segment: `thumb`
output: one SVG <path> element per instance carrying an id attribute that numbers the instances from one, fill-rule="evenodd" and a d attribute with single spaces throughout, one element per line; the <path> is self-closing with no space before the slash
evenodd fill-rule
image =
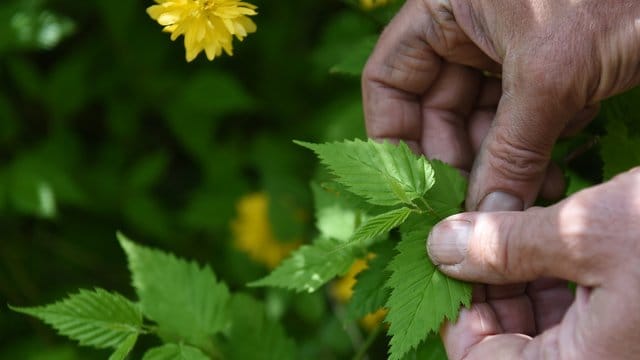
<path id="1" fill-rule="evenodd" d="M 495 119 L 479 151 L 471 173 L 466 205 L 469 211 L 521 210 L 530 207 L 534 202 L 541 188 L 551 156 L 552 148 L 565 127 L 582 106 L 576 105 L 576 99 L 562 90 L 562 85 L 550 80 L 546 76 L 542 79 L 536 78 L 534 70 L 528 70 L 525 76 L 506 76 L 509 67 L 506 63 L 503 82 L 503 94 L 498 106 Z M 519 209 L 512 208 L 514 203 L 518 204 Z"/>
<path id="2" fill-rule="evenodd" d="M 464 213 L 452 216 L 435 225 L 427 239 L 427 249 L 429 256 L 442 272 L 450 276 L 464 280 L 490 284 L 501 284 L 530 281 L 545 276 L 560 278 L 574 281 L 587 286 L 595 286 L 596 279 L 593 274 L 599 267 L 593 263 L 599 256 L 591 256 L 593 251 L 589 246 L 588 241 L 579 236 L 574 236 L 572 228 L 561 230 L 560 226 L 568 216 L 562 214 L 561 207 L 554 206 L 547 208 L 534 207 L 525 211 L 511 212 L 484 212 Z"/>

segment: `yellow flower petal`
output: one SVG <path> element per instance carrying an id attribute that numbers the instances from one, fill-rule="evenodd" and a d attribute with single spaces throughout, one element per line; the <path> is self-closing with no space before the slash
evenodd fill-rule
<path id="1" fill-rule="evenodd" d="M 171 39 L 174 40 L 183 35 L 187 62 L 195 59 L 200 52 L 204 51 L 208 59 L 212 60 L 221 54 L 223 49 L 227 54 L 232 55 L 233 51 L 232 41 L 234 37 L 241 40 L 249 34 L 256 31 L 255 23 L 246 16 L 256 15 L 256 6 L 237 0 L 156 0 L 157 5 L 150 6 L 147 10 L 148 15 L 164 27 L 162 31 L 171 33 Z"/>

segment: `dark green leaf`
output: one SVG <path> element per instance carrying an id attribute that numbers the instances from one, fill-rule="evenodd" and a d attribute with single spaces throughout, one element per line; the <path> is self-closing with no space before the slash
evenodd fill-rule
<path id="1" fill-rule="evenodd" d="M 180 259 L 171 254 L 135 244 L 122 235 L 118 234 L 119 241 L 127 255 L 134 286 L 139 297 L 142 310 L 146 316 L 158 323 L 160 334 L 167 338 L 174 338 L 186 341 L 195 345 L 207 344 L 209 337 L 222 331 L 228 319 L 228 309 L 229 291 L 225 284 L 218 282 L 214 273 L 208 266 L 202 268 L 195 263 Z"/>
<path id="2" fill-rule="evenodd" d="M 101 289 L 94 290 L 81 290 L 76 294 L 71 295 L 64 300 L 45 306 L 28 308 L 24 307 L 11 307 L 12 310 L 36 317 L 55 328 L 60 334 L 77 341 L 84 346 L 91 346 L 97 348 L 119 347 L 123 342 L 131 341 L 130 336 L 137 336 L 142 330 L 142 316 L 137 306 L 119 294 L 111 293 Z"/>
<path id="3" fill-rule="evenodd" d="M 461 304 L 469 307 L 471 299 L 471 285 L 448 277 L 443 274 L 434 266 L 426 255 L 425 242 L 431 228 L 436 221 L 431 218 L 417 216 L 408 221 L 406 226 L 401 229 L 402 239 L 397 248 L 398 252 L 389 265 L 392 274 L 386 285 L 391 288 L 391 295 L 387 303 L 388 313 L 387 320 L 390 324 L 389 333 L 392 337 L 390 343 L 390 359 L 401 359 L 406 353 L 415 348 L 431 333 L 437 332 L 444 320 L 456 321 Z"/>
<path id="4" fill-rule="evenodd" d="M 390 291 L 385 285 L 386 281 L 389 279 L 390 273 L 386 268 L 394 255 L 393 242 L 386 241 L 374 246 L 371 250 L 376 256 L 368 262 L 368 268 L 361 272 L 357 277 L 357 281 L 353 289 L 353 295 L 348 305 L 349 314 L 354 318 L 360 318 L 381 308 L 385 305 L 388 299 Z"/>
<path id="5" fill-rule="evenodd" d="M 233 360 L 255 359 L 270 360 L 279 360 L 294 359 L 296 355 L 294 342 L 288 338 L 280 324 L 267 317 L 263 304 L 244 294 L 236 294 L 231 301 L 231 312 L 232 324 L 228 336 L 229 342 L 226 347 L 227 358 Z"/>

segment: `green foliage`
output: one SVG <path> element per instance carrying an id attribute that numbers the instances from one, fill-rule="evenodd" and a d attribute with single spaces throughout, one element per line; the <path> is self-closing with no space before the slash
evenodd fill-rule
<path id="1" fill-rule="evenodd" d="M 277 2 L 259 1 L 258 32 L 243 43 L 236 43 L 234 56 L 185 63 L 182 41 L 170 42 L 144 11 L 153 1 L 0 0 L 0 229 L 0 296 L 11 304 L 34 304 L 94 284 L 126 294 L 132 293 L 121 248 L 112 238 L 116 227 L 151 244 L 195 260 L 190 262 L 151 248 L 130 245 L 139 265 L 136 277 L 148 288 L 134 289 L 145 323 L 105 350 L 76 346 L 17 313 L 0 309 L 0 359 L 68 360 L 142 358 L 149 346 L 159 345 L 158 356 L 224 358 L 260 357 L 251 349 L 263 349 L 260 355 L 287 358 L 346 359 L 365 354 L 372 360 L 386 358 L 390 337 L 369 334 L 358 318 L 388 304 L 390 294 L 403 286 L 389 287 L 389 278 L 398 271 L 388 267 L 404 234 L 402 230 L 387 231 L 402 221 L 403 216 L 377 223 L 387 213 L 403 215 L 407 208 L 432 222 L 461 210 L 466 185 L 458 171 L 438 162 L 423 160 L 391 145 L 349 140 L 338 152 L 319 144 L 317 149 L 342 162 L 340 171 L 317 169 L 313 157 L 290 142 L 295 138 L 307 138 L 319 143 L 366 137 L 359 75 L 380 31 L 404 2 L 398 0 L 371 10 L 362 9 L 360 0 Z M 639 88 L 603 102 L 601 115 L 579 135 L 558 146 L 555 156 L 569 181 L 568 195 L 636 165 L 639 134 L 640 94 Z M 271 274 L 237 245 L 241 241 L 231 229 L 231 222 L 248 231 L 258 252 L 286 256 L 280 245 L 306 244 Z M 425 340 L 408 350 L 403 358 L 444 358 L 441 342 L 424 332 Z M 350 303 L 336 297 L 334 290 L 347 285 L 355 259 L 366 259 L 369 267 L 358 275 Z M 266 208 L 240 217 L 239 205 L 245 196 L 256 193 L 269 199 Z M 278 273 L 277 288 L 250 288 L 245 296 L 225 289 L 244 290 L 245 283 Z M 408 346 L 416 342 L 401 332 L 392 341 Z M 367 229 L 365 239 L 354 242 L 354 232 Z M 417 169 L 426 176 L 414 179 L 407 169 Z M 400 316 L 396 305 L 390 321 Z M 280 289 L 293 286 L 301 294 Z M 343 175 L 353 178 L 355 184 L 343 181 Z M 330 284 L 332 277 L 349 275 Z M 292 286 L 290 274 L 299 276 Z"/>
<path id="2" fill-rule="evenodd" d="M 151 349 L 144 354 L 143 360 L 208 360 L 209 358 L 200 350 L 191 346 L 180 344 L 169 343 L 162 346 Z"/>
<path id="3" fill-rule="evenodd" d="M 241 360 L 246 359 L 280 360 L 295 359 L 295 345 L 292 340 L 287 337 L 281 325 L 267 317 L 263 304 L 246 295 L 238 294 L 233 297 L 231 302 L 232 326 L 229 332 L 229 341 L 226 347 L 226 353 L 229 359 Z"/>
<path id="4" fill-rule="evenodd" d="M 361 75 L 367 60 L 373 49 L 377 41 L 377 36 L 368 36 L 370 37 L 365 37 L 355 44 L 353 46 L 349 52 L 344 56 L 339 63 L 330 68 L 330 72 L 333 73 L 355 76 L 359 76 Z"/>
<path id="5" fill-rule="evenodd" d="M 36 317 L 40 319 L 53 327 L 61 334 L 79 342 L 80 345 L 101 348 L 119 347 L 123 344 L 130 349 L 133 345 L 138 334 L 142 332 L 142 316 L 138 307 L 120 295 L 108 292 L 102 289 L 97 289 L 93 291 L 83 290 L 61 301 L 47 306 L 27 308 L 23 307 L 12 307 L 13 310 Z M 126 354 L 125 350 L 118 349 L 118 352 Z"/>
<path id="6" fill-rule="evenodd" d="M 391 206 L 403 203 L 412 205 L 412 201 L 424 195 L 434 182 L 432 169 L 424 158 L 419 158 L 414 155 L 406 144 L 402 143 L 398 147 L 388 142 L 378 143 L 372 140 L 365 142 L 357 140 L 328 144 L 313 144 L 301 142 L 297 143 L 314 151 L 325 165 L 337 176 L 337 181 L 345 185 L 356 195 L 366 198 L 374 205 Z"/>
<path id="7" fill-rule="evenodd" d="M 352 243 L 346 243 L 335 239 L 319 237 L 310 245 L 306 245 L 297 250 L 276 269 L 266 277 L 250 284 L 250 286 L 271 286 L 280 287 L 297 291 L 306 291 L 311 292 L 315 291 L 334 277 L 345 273 L 356 259 L 364 255 L 363 250 L 366 244 Z"/>
<path id="8" fill-rule="evenodd" d="M 124 360 L 132 350 L 139 336 L 151 333 L 158 335 L 166 344 L 147 351 L 142 359 L 209 359 L 213 356 L 234 359 L 263 357 L 267 353 L 275 359 L 291 359 L 295 357 L 296 346 L 287 336 L 281 325 L 267 316 L 262 304 L 246 295 L 236 293 L 232 298 L 225 284 L 218 282 L 214 273 L 209 267 L 202 268 L 195 263 L 181 259 L 169 253 L 139 245 L 118 234 L 118 239 L 128 258 L 133 284 L 139 298 L 139 306 L 118 294 L 99 289 L 93 291 L 83 290 L 62 301 L 42 307 L 10 307 L 15 311 L 37 317 L 53 327 L 61 334 L 77 341 L 82 345 L 98 348 L 115 348 L 109 360 Z M 156 322 L 158 326 L 147 326 L 143 324 L 143 316 Z"/>
<path id="9" fill-rule="evenodd" d="M 127 256 L 135 290 L 139 298 L 141 309 L 146 316 L 158 324 L 158 331 L 163 338 L 188 342 L 192 344 L 206 346 L 209 337 L 223 330 L 227 322 L 228 312 L 229 291 L 226 285 L 218 282 L 214 273 L 208 266 L 203 268 L 193 262 L 178 259 L 174 255 L 135 244 L 119 233 L 118 238 Z"/>
<path id="10" fill-rule="evenodd" d="M 618 174 L 634 167 L 640 165 L 640 135 L 633 136 L 629 132 L 622 118 L 611 118 L 606 125 L 607 134 L 602 138 L 601 155 L 604 162 L 603 175 L 604 179 L 607 180 Z"/>
<path id="11" fill-rule="evenodd" d="M 386 267 L 394 255 L 393 244 L 390 242 L 383 242 L 375 246 L 371 249 L 375 257 L 368 262 L 368 267 L 356 277 L 357 281 L 353 289 L 353 296 L 348 305 L 350 315 L 354 318 L 360 318 L 385 306 L 389 297 L 390 289 L 385 286 L 390 274 Z"/>
<path id="12" fill-rule="evenodd" d="M 390 323 L 389 333 L 392 337 L 390 343 L 390 359 L 399 359 L 412 348 L 416 348 L 425 338 L 425 334 L 438 331 L 444 319 L 455 321 L 461 305 L 470 306 L 471 296 L 471 285 L 447 277 L 438 271 L 426 256 L 425 242 L 434 221 L 428 217 L 415 216 L 402 232 L 402 239 L 397 246 L 398 253 L 389 264 L 392 274 L 387 284 L 392 290 L 387 306 L 390 310 L 386 320 Z"/>
<path id="13" fill-rule="evenodd" d="M 109 360 L 124 360 L 131 351 L 135 345 L 138 338 L 138 334 L 131 334 L 123 341 L 120 344 L 109 358 Z"/>
<path id="14" fill-rule="evenodd" d="M 391 210 L 366 218 L 350 237 L 345 246 L 330 247 L 321 252 L 311 246 L 303 247 L 266 278 L 253 285 L 281 286 L 292 289 L 313 291 L 328 280 L 344 271 L 355 258 L 351 246 L 366 246 L 363 241 L 374 239 L 388 233 L 394 228 L 401 225 L 401 239 L 397 246 L 398 254 L 393 257 L 382 246 L 381 255 L 358 280 L 351 312 L 361 315 L 376 310 L 384 300 L 389 311 L 386 321 L 390 323 L 390 359 L 400 359 L 423 342 L 429 334 L 436 332 L 445 319 L 456 321 L 460 305 L 471 306 L 471 285 L 447 277 L 438 271 L 426 256 L 425 241 L 432 226 L 447 216 L 461 211 L 467 183 L 457 170 L 438 161 L 430 162 L 413 154 L 405 144 L 396 145 L 355 140 L 338 143 L 317 144 L 299 143 L 315 152 L 324 164 L 336 176 L 335 180 L 357 196 L 362 197 L 372 204 L 394 206 Z M 341 199 L 331 208 L 327 196 L 315 185 L 317 211 L 321 219 L 347 215 L 346 209 L 353 209 L 353 203 Z M 325 223 L 319 222 L 319 228 L 326 234 Z M 386 265 L 391 273 L 389 279 L 383 270 Z M 328 227 L 340 225 L 335 219 Z M 384 286 L 392 290 L 389 296 L 384 290 Z M 355 203 L 361 204 L 356 196 Z"/>
<path id="15" fill-rule="evenodd" d="M 406 207 L 402 207 L 367 219 L 365 223 L 357 229 L 350 240 L 352 242 L 362 242 L 387 233 L 396 227 L 404 223 L 414 210 Z"/>

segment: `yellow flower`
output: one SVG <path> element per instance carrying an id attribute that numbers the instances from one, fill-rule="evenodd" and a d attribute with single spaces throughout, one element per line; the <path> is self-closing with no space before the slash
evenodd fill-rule
<path id="1" fill-rule="evenodd" d="M 268 197 L 263 193 L 254 193 L 242 197 L 237 204 L 237 210 L 238 214 L 237 218 L 232 221 L 231 228 L 233 235 L 233 245 L 238 249 L 244 252 L 252 259 L 257 262 L 265 265 L 269 268 L 275 268 L 289 253 L 300 245 L 300 241 L 284 243 L 277 240 L 274 235 L 268 216 Z"/>
<path id="2" fill-rule="evenodd" d="M 352 265 L 345 275 L 337 280 L 333 283 L 330 291 L 333 297 L 337 300 L 344 303 L 348 301 L 352 297 L 353 291 L 353 287 L 356 283 L 356 277 L 359 273 L 367 268 L 367 264 L 366 260 L 362 259 L 356 259 Z"/>
<path id="3" fill-rule="evenodd" d="M 391 0 L 360 0 L 360 5 L 362 9 L 366 10 L 370 10 L 387 5 Z"/>
<path id="4" fill-rule="evenodd" d="M 164 27 L 163 31 L 171 33 L 171 40 L 176 40 L 180 35 L 184 36 L 187 61 L 192 61 L 201 51 L 205 51 L 207 57 L 210 61 L 221 54 L 223 49 L 228 55 L 232 55 L 233 50 L 232 41 L 234 36 L 241 41 L 249 34 L 256 31 L 256 24 L 247 16 L 256 15 L 256 6 L 237 0 L 154 0 L 159 4 L 148 7 L 147 13 L 155 20 Z"/>
<path id="5" fill-rule="evenodd" d="M 345 275 L 334 282 L 331 288 L 331 295 L 337 300 L 344 303 L 348 301 L 353 296 L 353 287 L 357 282 L 356 277 L 359 273 L 367 268 L 367 260 L 365 259 L 357 259 L 352 265 Z M 370 331 L 378 327 L 385 317 L 387 313 L 387 309 L 381 308 L 376 311 L 366 315 L 360 320 L 361 325 L 366 329 Z M 371 254 L 366 259 L 372 259 L 375 255 Z"/>

